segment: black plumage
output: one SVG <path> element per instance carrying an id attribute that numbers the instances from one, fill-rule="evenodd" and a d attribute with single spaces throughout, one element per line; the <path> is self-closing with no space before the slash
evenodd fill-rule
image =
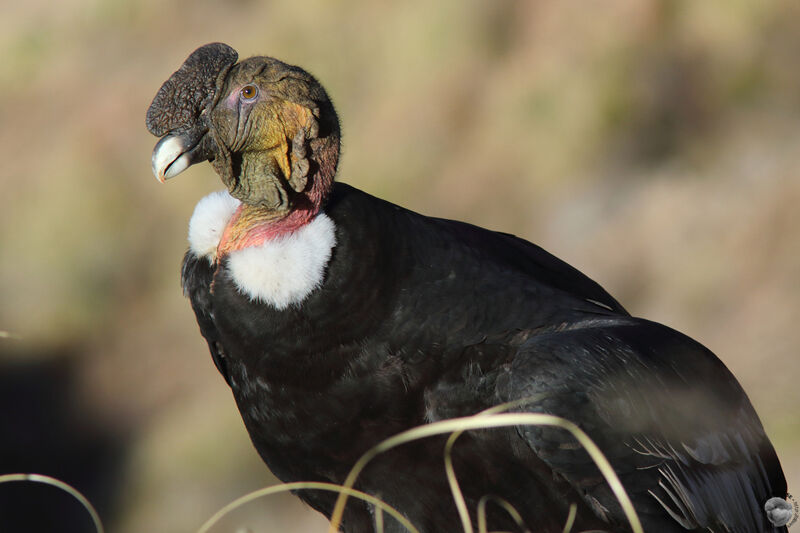
<path id="1" fill-rule="evenodd" d="M 555 414 L 574 421 L 593 438 L 611 461 L 648 531 L 773 532 L 762 506 L 771 496 L 786 496 L 786 485 L 778 459 L 744 391 L 721 362 L 700 344 L 665 326 L 634 317 L 592 280 L 537 246 L 510 235 L 493 232 L 464 223 L 421 216 L 333 180 L 338 152 L 338 120 L 322 88 L 306 73 L 270 58 L 252 58 L 239 64 L 226 46 L 217 44 L 189 57 L 190 67 L 210 52 L 224 56 L 209 67 L 193 98 L 174 112 L 165 98 L 156 96 L 147 121 L 174 125 L 154 152 L 154 170 L 162 178 L 183 154 L 190 154 L 188 164 L 210 158 L 240 205 L 226 224 L 217 250 L 204 256 L 193 248 L 184 257 L 182 281 L 216 365 L 230 385 L 249 434 L 261 457 L 280 479 L 341 482 L 360 455 L 385 438 L 426 422 L 473 414 L 501 403 L 531 397 L 532 401 L 517 410 Z M 615 498 L 584 450 L 564 430 L 529 426 L 467 433 L 457 443 L 453 458 L 471 513 L 483 495 L 499 496 L 513 504 L 533 531 L 561 531 L 571 503 L 578 504 L 577 528 L 625 531 L 628 525 Z M 431 438 L 402 446 L 373 460 L 355 486 L 395 506 L 423 531 L 453 531 L 458 521 L 443 469 L 443 438 Z M 247 293 L 232 262 L 237 252 L 291 237 L 322 214 L 332 221 L 336 236 L 322 276 L 307 293 L 285 305 L 266 302 Z M 349 503 L 342 528 L 349 532 L 374 531 L 374 513 L 365 503 Z M 308 490 L 298 496 L 329 516 L 335 496 Z M 490 529 L 518 530 L 506 513 L 490 505 Z M 163 156 L 169 143 L 181 149 Z M 183 74 L 187 84 L 196 83 L 195 76 Z"/>

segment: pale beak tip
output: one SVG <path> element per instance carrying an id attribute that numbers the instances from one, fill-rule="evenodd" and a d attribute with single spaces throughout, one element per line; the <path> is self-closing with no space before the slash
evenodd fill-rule
<path id="1" fill-rule="evenodd" d="M 160 183 L 165 183 L 165 181 L 176 176 L 188 168 L 193 164 L 193 157 L 192 150 L 197 146 L 197 142 L 191 143 L 191 139 L 187 139 L 185 135 L 177 135 L 170 134 L 161 139 L 156 145 L 153 152 L 151 161 L 153 174 Z"/>

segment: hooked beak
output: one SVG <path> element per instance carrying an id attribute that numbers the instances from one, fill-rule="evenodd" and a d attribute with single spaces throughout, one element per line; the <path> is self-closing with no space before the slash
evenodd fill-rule
<path id="1" fill-rule="evenodd" d="M 161 138 L 154 148 L 152 156 L 152 170 L 157 180 L 162 183 L 176 176 L 194 164 L 213 159 L 213 153 L 211 149 L 212 142 L 206 128 L 194 128 L 180 133 L 171 133 Z"/>

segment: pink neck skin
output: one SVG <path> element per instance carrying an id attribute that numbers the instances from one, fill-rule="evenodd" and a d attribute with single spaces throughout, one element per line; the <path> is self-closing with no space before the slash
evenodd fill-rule
<path id="1" fill-rule="evenodd" d="M 247 222 L 248 226 L 244 228 L 236 228 L 244 211 L 248 206 L 242 204 L 236 210 L 224 231 L 218 247 L 218 256 L 221 257 L 228 253 L 246 248 L 260 245 L 266 242 L 294 232 L 312 220 L 317 212 L 304 209 L 300 210 L 294 210 L 282 218 L 269 220 Z"/>
<path id="2" fill-rule="evenodd" d="M 333 180 L 315 179 L 311 189 L 301 196 L 296 203 L 295 207 L 286 215 L 275 219 L 275 214 L 263 208 L 253 207 L 246 204 L 241 204 L 234 213 L 224 230 L 217 248 L 217 257 L 221 258 L 234 251 L 254 246 L 258 246 L 264 243 L 292 233 L 312 221 L 320 211 L 322 203 L 332 187 Z"/>

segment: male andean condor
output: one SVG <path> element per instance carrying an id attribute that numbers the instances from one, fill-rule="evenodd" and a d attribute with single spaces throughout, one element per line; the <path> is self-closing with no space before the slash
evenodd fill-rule
<path id="1" fill-rule="evenodd" d="M 189 249 L 183 261 L 182 283 L 217 367 L 230 386 L 253 443 L 266 464 L 280 480 L 342 482 L 355 461 L 373 445 L 408 428 L 443 419 L 474 414 L 495 405 L 528 397 L 535 398 L 519 410 L 557 415 L 576 422 L 603 450 L 623 483 L 647 532 L 779 532 L 768 520 L 763 506 L 770 497 L 786 497 L 786 484 L 779 461 L 746 394 L 721 361 L 699 343 L 663 325 L 633 317 L 593 280 L 536 246 L 519 238 L 459 222 L 422 216 L 334 180 L 341 142 L 337 114 L 323 87 L 308 72 L 269 57 L 253 57 L 237 63 L 237 52 L 216 42 L 197 49 L 161 87 L 146 114 L 148 131 L 161 138 L 152 156 L 154 174 L 163 182 L 195 163 L 209 160 L 227 188 L 200 200 L 189 224 Z M 563 429 L 531 426 L 466 433 L 455 446 L 453 459 L 471 514 L 485 494 L 510 501 L 533 532 L 561 532 L 572 502 L 579 506 L 575 530 L 629 531 L 621 507 L 584 449 Z M 406 444 L 374 459 L 355 486 L 397 508 L 424 532 L 458 531 L 458 517 L 443 470 L 443 437 Z M 375 531 L 374 509 L 351 499 L 341 529 L 351 533 Z M 335 494 L 302 490 L 300 498 L 330 517 Z M 518 527 L 500 507 L 489 505 L 489 529 L 518 531 Z M 387 518 L 386 531 L 400 531 L 400 524 Z"/>

